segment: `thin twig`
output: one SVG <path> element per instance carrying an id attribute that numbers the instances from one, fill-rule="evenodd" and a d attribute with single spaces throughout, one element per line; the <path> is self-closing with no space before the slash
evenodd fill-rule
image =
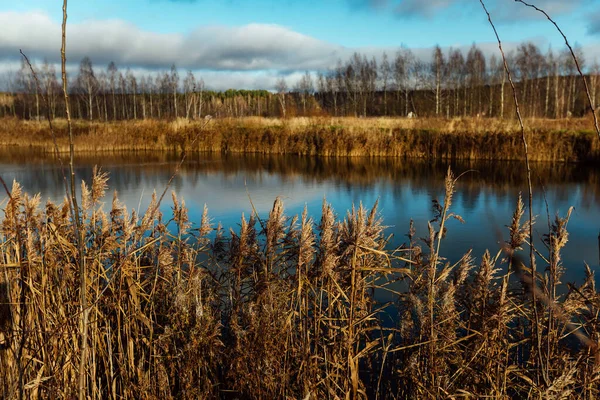
<path id="1" fill-rule="evenodd" d="M 575 54 L 573 49 L 568 40 L 568 39 L 559 26 L 544 10 L 532 4 L 530 4 L 522 0 L 513 0 L 528 7 L 532 8 L 541 13 L 553 24 L 563 38 L 565 43 L 568 48 L 575 63 L 578 72 L 580 76 L 583 81 L 586 93 L 590 108 L 592 112 L 595 130 L 600 140 L 600 129 L 596 112 L 594 104 L 592 99 L 587 81 L 582 71 L 578 60 Z"/>
<path id="2" fill-rule="evenodd" d="M 69 187 L 66 176 L 64 165 L 59 149 L 56 136 L 54 129 L 50 112 L 50 107 L 48 99 L 44 94 L 41 87 L 37 74 L 34 69 L 30 61 L 23 51 L 20 49 L 20 53 L 23 57 L 28 65 L 33 77 L 38 91 L 41 95 L 44 102 L 46 106 L 46 116 L 49 126 L 54 146 L 55 154 L 59 162 L 64 183 L 65 192 L 73 219 L 75 219 L 74 208 L 69 195 Z"/>
<path id="3" fill-rule="evenodd" d="M 483 0 L 479 0 L 487 16 L 488 21 L 492 28 L 497 39 L 498 45 L 503 61 L 504 68 L 506 73 L 512 90 L 516 113 L 520 127 L 522 141 L 524 149 L 527 175 L 529 202 L 529 225 L 530 247 L 529 257 L 532 274 L 532 285 L 537 286 L 537 278 L 534 251 L 533 234 L 533 195 L 531 175 L 531 170 L 529 160 L 528 146 L 525 134 L 525 130 L 516 90 L 506 58 L 499 35 Z M 541 338 L 539 330 L 539 317 L 536 302 L 536 290 L 531 290 L 532 296 L 535 324 L 535 333 L 538 350 L 538 355 L 540 355 L 540 363 L 542 362 L 540 353 L 541 345 Z"/>
<path id="4" fill-rule="evenodd" d="M 67 84 L 66 63 L 66 34 L 67 12 L 67 0 L 64 0 L 62 9 L 63 13 L 62 28 L 61 63 L 62 86 L 65 103 L 69 141 L 69 156 L 71 200 L 73 207 L 75 220 L 74 224 L 76 232 L 79 258 L 78 260 L 80 276 L 80 308 L 82 312 L 80 320 L 81 341 L 78 383 L 78 395 L 80 400 L 86 400 L 86 371 L 88 342 L 87 338 L 88 334 L 88 320 L 89 310 L 87 306 L 87 273 L 84 254 L 84 242 L 82 226 L 76 195 L 75 179 L 74 156 L 74 143 Z"/>
<path id="5" fill-rule="evenodd" d="M 13 199 L 11 193 L 6 184 L 3 178 L 0 175 L 0 182 L 2 185 L 4 189 L 7 194 L 7 195 L 12 202 Z"/>

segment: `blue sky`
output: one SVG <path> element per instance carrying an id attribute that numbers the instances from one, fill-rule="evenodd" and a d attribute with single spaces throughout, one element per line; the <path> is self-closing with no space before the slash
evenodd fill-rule
<path id="1" fill-rule="evenodd" d="M 223 87 L 230 85 L 270 88 L 277 76 L 286 75 L 293 79 L 305 70 L 321 70 L 334 66 L 337 59 L 344 59 L 355 51 L 378 57 L 383 51 L 393 54 L 401 44 L 412 48 L 418 56 L 427 57 L 432 46 L 468 48 L 474 41 L 489 54 L 495 49 L 494 38 L 478 0 L 219 0 L 97 0 L 73 1 L 69 2 L 69 53 L 76 62 L 86 54 L 101 67 L 113 58 L 121 68 L 129 66 L 136 71 L 150 71 L 167 68 L 173 63 L 223 81 Z M 62 15 L 61 0 L 0 0 L 0 25 L 4 26 L 0 41 L 0 73 L 18 65 L 18 49 L 23 48 L 35 59 L 57 62 L 59 42 L 57 32 Z M 551 44 L 556 50 L 561 48 L 561 38 L 551 25 L 539 14 L 511 0 L 486 0 L 487 5 L 508 49 L 523 41 L 534 41 L 544 50 Z M 535 4 L 546 9 L 559 23 L 571 41 L 582 46 L 590 60 L 600 54 L 600 0 L 529 0 Z"/>

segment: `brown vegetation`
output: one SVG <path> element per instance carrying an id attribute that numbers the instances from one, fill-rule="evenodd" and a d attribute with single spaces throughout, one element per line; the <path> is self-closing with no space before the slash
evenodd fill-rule
<path id="1" fill-rule="evenodd" d="M 547 270 L 534 279 L 513 253 L 528 243 L 527 225 L 520 222 L 525 209 L 519 198 L 504 250 L 484 254 L 478 263 L 469 252 L 453 266 L 443 258 L 443 238 L 453 230 L 451 206 L 455 180 L 451 173 L 447 174 L 445 198 L 434 204 L 434 218 L 423 240 L 410 226 L 407 243 L 398 249 L 389 249 L 376 205 L 370 212 L 359 206 L 338 222 L 326 203 L 319 223 L 306 216 L 286 218 L 281 201 L 277 199 L 267 220 L 242 218 L 239 228 L 228 233 L 212 225 L 205 211 L 201 221 L 189 221 L 184 202 L 173 195 L 173 217 L 167 221 L 158 213 L 127 211 L 115 197 L 109 211 L 101 209 L 107 176 L 97 172 L 90 187 L 82 183 L 81 207 L 84 224 L 87 291 L 90 315 L 88 343 L 89 355 L 85 370 L 89 398 L 185 398 L 208 397 L 235 398 L 346 398 L 409 398 L 484 397 L 597 398 L 600 369 L 597 359 L 600 295 L 596 292 L 593 273 L 587 266 L 584 285 L 563 287 L 560 250 L 567 242 L 567 219 L 556 218 L 544 240 L 548 244 Z M 6 205 L 0 235 L 0 300 L 0 390 L 3 397 L 73 397 L 77 392 L 78 367 L 79 279 L 75 229 L 70 219 L 68 204 L 40 204 L 40 196 L 28 197 L 15 182 Z M 537 327 L 532 317 L 534 305 L 538 312 Z M 532 304 L 531 291 L 536 290 L 538 302 Z"/>
<path id="2" fill-rule="evenodd" d="M 519 126 L 515 121 L 492 119 L 419 119 L 415 120 L 386 118 L 366 119 L 358 118 L 303 118 L 287 119 L 244 118 L 240 119 L 216 119 L 203 129 L 203 123 L 184 120 L 123 122 L 106 124 L 78 121 L 73 124 L 76 151 L 169 150 L 207 151 L 212 152 L 313 155 L 330 156 L 382 156 L 451 159 L 522 160 Z M 553 120 L 534 119 L 527 121 L 526 135 L 531 149 L 531 161 L 584 161 L 597 160 L 600 156 L 598 140 L 588 128 L 589 118 L 577 119 Z M 52 147 L 52 136 L 46 125 L 38 122 L 3 119 L 0 125 L 0 144 L 7 146 L 46 147 L 50 153 Z M 55 128 L 61 152 L 69 150 L 65 123 L 56 120 Z M 190 149 L 190 142 L 195 139 L 195 145 Z"/>
<path id="3" fill-rule="evenodd" d="M 0 133 L 8 145 L 46 146 L 52 141 L 61 152 L 69 145 L 72 196 L 62 204 L 47 203 L 42 211 L 40 196 L 29 197 L 15 181 L 10 192 L 2 180 L 7 197 L 0 233 L 0 388 L 3 398 L 166 398 L 499 398 L 597 398 L 600 392 L 599 329 L 600 294 L 596 291 L 594 274 L 586 264 L 584 284 L 562 286 L 561 250 L 568 242 L 567 226 L 571 212 L 548 223 L 549 233 L 543 236 L 547 256 L 534 249 L 529 160 L 588 161 L 598 158 L 598 139 L 591 133 L 549 128 L 549 123 L 525 132 L 513 88 L 521 132 L 495 119 L 468 132 L 469 119 L 439 120 L 424 128 L 421 121 L 371 121 L 337 125 L 340 120 L 225 120 L 205 132 L 200 125 L 178 120 L 177 80 L 172 80 L 175 123 L 149 122 L 112 125 L 70 124 L 64 52 L 67 0 L 63 6 L 63 84 L 68 128 L 46 131 L 37 123 L 27 123 L 19 142 L 10 130 L 23 124 L 7 119 L 7 130 Z M 521 223 L 525 208 L 520 196 L 505 240 L 494 256 L 487 250 L 477 265 L 470 251 L 453 265 L 443 257 L 442 245 L 451 220 L 465 221 L 450 210 L 457 178 L 448 170 L 443 201 L 435 200 L 426 236 L 418 240 L 412 222 L 404 246 L 391 250 L 375 205 L 369 212 L 361 204 L 337 222 L 331 207 L 324 202 L 319 225 L 305 213 L 288 219 L 278 198 L 266 220 L 242 216 L 239 231 L 212 227 L 206 208 L 197 227 L 189 220 L 185 203 L 173 195 L 172 218 L 164 220 L 155 194 L 145 214 L 126 209 L 114 195 L 110 212 L 102 209 L 108 176 L 96 169 L 90 186 L 82 182 L 79 208 L 74 188 L 74 133 L 80 150 L 180 150 L 339 156 L 382 156 L 469 159 L 518 159 L 519 137 L 524 143 L 529 185 L 529 221 Z M 440 81 L 444 62 L 437 54 L 436 116 L 443 107 Z M 528 245 L 531 257 L 529 268 L 523 264 L 519 252 Z M 92 86 L 87 95 L 89 120 L 93 120 Z M 535 269 L 534 250 L 547 268 Z M 368 95 L 362 95 L 363 115 L 367 115 Z M 480 84 L 473 84 L 482 111 Z M 485 72 L 485 64 L 475 60 L 478 72 Z M 133 118 L 137 120 L 134 83 Z M 354 115 L 359 114 L 355 96 Z"/>

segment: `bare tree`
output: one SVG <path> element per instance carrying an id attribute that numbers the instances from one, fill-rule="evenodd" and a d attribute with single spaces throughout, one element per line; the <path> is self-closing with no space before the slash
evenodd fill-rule
<path id="1" fill-rule="evenodd" d="M 102 71 L 97 77 L 98 87 L 98 92 L 102 97 L 103 108 L 104 116 L 104 122 L 108 121 L 107 98 L 107 94 L 109 87 L 108 78 L 106 72 Z M 102 115 L 99 108 L 98 112 L 98 116 Z M 98 98 L 96 100 L 98 105 Z"/>
<path id="2" fill-rule="evenodd" d="M 173 97 L 173 110 L 174 118 L 177 119 L 178 117 L 178 112 L 177 95 L 179 84 L 179 75 L 176 67 L 174 63 L 171 67 L 170 81 L 170 85 Z"/>
<path id="3" fill-rule="evenodd" d="M 137 93 L 138 89 L 137 80 L 134 74 L 128 69 L 126 74 L 127 84 L 129 88 L 129 91 L 132 95 L 132 97 L 133 119 L 137 119 Z"/>
<path id="4" fill-rule="evenodd" d="M 141 101 L 142 109 L 142 118 L 145 120 L 147 117 L 147 109 L 146 111 L 147 104 L 146 95 L 148 91 L 149 87 L 148 89 L 147 78 L 143 75 L 140 80 Z"/>
<path id="5" fill-rule="evenodd" d="M 79 72 L 70 84 L 72 118 L 94 119 L 176 118 L 180 116 L 190 119 L 198 118 L 204 113 L 225 116 L 276 115 L 289 116 L 289 109 L 297 106 L 298 115 L 311 115 L 315 107 L 335 116 L 407 115 L 411 110 L 426 115 L 441 117 L 486 115 L 503 118 L 506 76 L 503 66 L 494 55 L 487 60 L 480 49 L 473 45 L 465 58 L 460 50 L 454 48 L 445 53 L 439 46 L 432 48 L 432 58 L 426 62 L 418 58 L 408 48 L 401 48 L 391 60 L 386 53 L 370 58 L 356 52 L 346 61 L 338 60 L 336 67 L 314 77 L 307 70 L 295 84 L 293 96 L 256 90 L 228 90 L 224 92 L 205 91 L 203 80 L 197 81 L 192 72 L 187 72 L 181 86 L 176 67 L 139 78 L 128 68 L 121 72 L 112 61 L 105 70 L 96 75 L 90 59 L 85 58 L 80 65 Z M 505 54 L 507 63 L 514 67 L 516 87 L 523 102 L 523 115 L 559 118 L 568 115 L 581 115 L 586 110 L 576 77 L 577 68 L 567 51 L 555 56 L 550 50 L 543 55 L 533 43 L 522 43 L 515 52 Z M 34 119 L 48 107 L 53 116 L 64 115 L 62 104 L 57 98 L 58 89 L 54 67 L 45 61 L 40 70 L 41 92 L 37 93 L 26 68 L 21 68 L 13 80 L 14 94 L 3 99 L 1 114 L 5 115 L 10 112 L 22 118 Z M 600 66 L 596 63 L 588 68 L 591 102 L 596 104 L 600 83 Z M 49 97 L 48 105 L 40 103 L 40 94 Z M 282 102 L 286 103 L 285 110 L 281 108 Z"/>
<path id="6" fill-rule="evenodd" d="M 193 118 L 194 114 L 195 108 L 195 96 L 196 80 L 194 75 L 190 69 L 184 79 L 183 84 L 184 96 L 186 111 L 186 119 L 190 119 L 190 114 Z"/>
<path id="7" fill-rule="evenodd" d="M 389 61 L 388 56 L 385 51 L 382 56 L 382 61 L 380 65 L 380 73 L 382 85 L 384 109 L 384 115 L 387 116 L 388 114 L 387 98 L 387 94 L 389 86 L 391 71 L 391 67 Z"/>
<path id="8" fill-rule="evenodd" d="M 316 82 L 317 86 L 316 89 L 317 93 L 315 95 L 316 98 L 318 94 L 318 98 L 317 101 L 319 104 L 319 99 L 321 108 L 326 108 L 326 97 L 328 93 L 325 75 L 320 71 L 317 72 Z"/>
<path id="9" fill-rule="evenodd" d="M 42 67 L 41 73 L 41 77 L 43 90 L 47 99 L 49 109 L 48 111 L 52 117 L 52 118 L 56 118 L 56 113 L 57 101 L 60 90 L 60 86 L 57 80 L 56 72 L 56 68 L 53 64 L 49 64 L 47 60 L 44 60 Z"/>
<path id="10" fill-rule="evenodd" d="M 282 117 L 286 119 L 286 103 L 287 85 L 285 80 L 282 76 L 277 82 L 275 88 L 277 92 L 277 96 L 279 101 L 281 112 Z"/>
<path id="11" fill-rule="evenodd" d="M 329 71 L 326 77 L 326 82 L 327 92 L 331 95 L 333 103 L 334 110 L 334 115 L 337 116 L 338 114 L 338 95 L 340 88 L 338 84 L 338 78 L 337 80 L 338 73 L 337 69 L 333 71 Z"/>
<path id="12" fill-rule="evenodd" d="M 125 77 L 122 73 L 119 73 L 118 79 L 120 88 L 122 116 L 123 119 L 128 119 L 127 104 L 127 81 Z"/>
<path id="13" fill-rule="evenodd" d="M 360 71 L 361 71 L 360 75 L 362 99 L 363 105 L 363 115 L 365 118 L 368 114 L 367 105 L 368 104 L 373 101 L 376 92 L 377 86 L 378 69 L 376 61 L 374 57 L 369 61 L 364 55 L 363 58 Z"/>
<path id="14" fill-rule="evenodd" d="M 93 101 L 98 91 L 98 83 L 94 73 L 92 62 L 90 58 L 86 56 L 81 60 L 77 80 L 78 87 L 82 90 L 82 95 L 85 97 L 89 120 L 93 120 Z"/>
<path id="15" fill-rule="evenodd" d="M 117 119 L 117 110 L 116 95 L 116 91 L 118 75 L 118 70 L 114 62 L 111 61 L 108 66 L 107 71 L 110 87 L 112 95 L 112 104 L 113 112 L 112 119 L 115 120 Z"/>
<path id="16" fill-rule="evenodd" d="M 307 105 L 308 99 L 310 95 L 314 90 L 312 78 L 309 72 L 307 70 L 298 83 L 297 89 L 300 95 L 302 103 L 303 109 L 303 115 L 306 116 L 307 114 Z"/>
<path id="17" fill-rule="evenodd" d="M 197 84 L 197 91 L 199 92 L 197 98 L 198 98 L 197 105 L 197 116 L 199 120 L 202 116 L 204 101 L 205 82 L 204 81 L 201 77 Z"/>
<path id="18" fill-rule="evenodd" d="M 436 116 L 439 116 L 441 108 L 441 96 L 442 80 L 444 76 L 445 72 L 445 62 L 443 53 L 439 45 L 436 45 L 434 49 L 432 65 L 432 72 L 435 78 L 435 112 Z"/>
<path id="19" fill-rule="evenodd" d="M 556 70 L 556 64 L 553 52 L 550 46 L 546 55 L 545 63 L 546 73 L 546 81 L 545 100 L 544 113 L 544 117 L 549 117 L 550 95 L 551 87 L 551 83 L 552 77 Z"/>
<path id="20" fill-rule="evenodd" d="M 9 96 L 9 99 L 7 99 L 7 103 L 8 111 L 14 117 L 16 117 L 15 99 L 17 88 L 17 82 L 16 73 L 12 70 L 8 70 L 4 75 L 4 79 L 6 90 Z"/>
<path id="21" fill-rule="evenodd" d="M 459 109 L 460 93 L 460 89 L 464 81 L 464 58 L 461 51 L 458 49 L 452 50 L 450 52 L 448 63 L 448 68 L 450 80 L 452 87 L 454 100 L 453 115 L 456 116 L 460 115 Z"/>
<path id="22" fill-rule="evenodd" d="M 404 111 L 399 112 L 400 115 L 408 115 L 409 111 L 409 90 L 410 74 L 414 64 L 415 58 L 411 50 L 403 47 L 396 55 L 394 63 L 394 78 L 396 86 L 398 101 L 400 104 L 400 97 L 403 92 L 404 96 Z"/>
<path id="23" fill-rule="evenodd" d="M 29 101 L 31 94 L 35 93 L 36 99 L 38 98 L 37 90 L 32 77 L 30 70 L 23 59 L 21 62 L 21 67 L 18 71 L 16 77 L 17 85 L 21 94 L 23 106 L 23 110 L 22 119 L 33 119 L 33 113 L 32 106 Z M 39 114 L 39 102 L 36 100 L 36 104 L 38 104 L 38 116 Z"/>
<path id="24" fill-rule="evenodd" d="M 497 78 L 498 74 L 497 74 L 499 63 L 497 59 L 495 54 L 493 54 L 490 59 L 489 64 L 488 75 L 489 97 L 488 116 L 493 118 L 494 114 L 494 89 L 497 84 Z"/>
<path id="25" fill-rule="evenodd" d="M 479 115 L 482 111 L 482 100 L 481 91 L 483 83 L 485 79 L 486 67 L 486 60 L 481 50 L 475 45 L 473 45 L 468 52 L 466 64 L 469 81 L 469 85 L 471 89 L 471 94 L 469 103 L 470 113 L 473 115 Z M 475 106 L 475 100 L 477 104 L 476 110 L 474 110 Z"/>

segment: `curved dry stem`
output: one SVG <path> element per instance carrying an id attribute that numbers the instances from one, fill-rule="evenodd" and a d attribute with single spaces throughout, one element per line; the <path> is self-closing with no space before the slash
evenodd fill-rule
<path id="1" fill-rule="evenodd" d="M 532 4 L 526 2 L 522 0 L 514 0 L 517 2 L 534 9 L 544 15 L 555 27 L 563 38 L 565 43 L 568 48 L 575 63 L 578 72 L 584 84 L 585 89 L 590 108 L 592 112 L 594 122 L 594 126 L 599 139 L 600 139 L 600 129 L 596 112 L 592 99 L 587 81 L 582 71 L 578 60 L 571 45 L 570 44 L 567 37 L 556 22 L 551 18 L 547 12 L 540 8 Z"/>
<path id="2" fill-rule="evenodd" d="M 25 60 L 32 74 L 37 90 L 40 94 L 46 106 L 46 116 L 52 138 L 53 143 L 56 156 L 59 162 L 64 184 L 65 193 L 66 197 L 69 201 L 69 205 L 71 209 L 71 213 L 74 220 L 75 218 L 74 209 L 69 193 L 69 185 L 68 185 L 63 161 L 60 153 L 54 129 L 50 112 L 51 107 L 50 106 L 47 96 L 45 96 L 41 88 L 37 74 L 31 63 L 29 59 L 23 51 L 19 50 L 21 54 Z"/>
<path id="3" fill-rule="evenodd" d="M 529 209 L 529 230 L 530 250 L 529 255 L 532 274 L 532 285 L 536 286 L 537 282 L 537 277 L 535 261 L 533 237 L 533 195 L 530 164 L 529 159 L 528 146 L 525 134 L 525 130 L 516 90 L 503 48 L 501 40 L 495 26 L 483 0 L 479 0 L 488 18 L 488 21 L 492 28 L 496 37 L 502 58 L 505 71 L 510 84 L 513 96 L 516 112 L 520 127 L 522 141 L 525 155 L 525 161 L 527 173 Z M 537 309 L 536 290 L 531 290 L 535 318 L 535 332 L 536 340 L 539 350 L 541 347 L 541 336 L 539 330 L 539 317 Z M 542 363 L 540 351 L 536 352 L 540 355 L 540 363 Z"/>

